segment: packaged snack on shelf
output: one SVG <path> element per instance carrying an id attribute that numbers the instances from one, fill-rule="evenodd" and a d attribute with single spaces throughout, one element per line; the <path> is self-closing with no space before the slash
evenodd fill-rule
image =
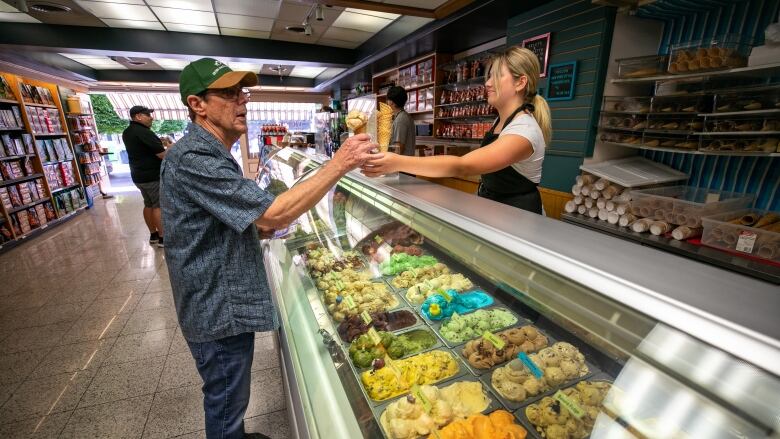
<path id="1" fill-rule="evenodd" d="M 48 220 L 46 213 L 45 207 L 41 204 L 39 204 L 35 206 L 35 208 L 38 219 L 41 225 L 43 225 L 47 224 Z"/>
<path id="2" fill-rule="evenodd" d="M 780 214 L 776 212 L 748 209 L 723 213 L 702 218 L 703 226 L 702 243 L 706 245 L 747 254 L 774 261 L 780 261 Z"/>
<path id="3" fill-rule="evenodd" d="M 621 115 L 612 113 L 602 113 L 599 124 L 599 128 L 606 129 L 624 131 L 634 131 L 641 132 L 647 128 L 647 116 L 639 115 L 625 114 Z"/>
<path id="4" fill-rule="evenodd" d="M 0 204 L 1 204 L 8 210 L 12 209 L 13 207 L 8 191 L 8 188 L 4 187 L 0 187 Z"/>
<path id="5" fill-rule="evenodd" d="M 13 207 L 18 207 L 23 205 L 22 199 L 16 186 L 17 185 L 11 185 L 7 187 L 10 200 Z"/>
<path id="6" fill-rule="evenodd" d="M 668 72 L 674 74 L 696 73 L 706 71 L 739 68 L 747 65 L 747 59 L 752 45 L 743 40 L 741 36 L 735 35 L 729 35 L 722 38 L 678 44 L 671 47 L 669 61 Z"/>
<path id="7" fill-rule="evenodd" d="M 639 78 L 663 74 L 668 64 L 668 55 L 651 55 L 646 56 L 618 59 L 614 60 L 618 63 L 618 78 Z"/>
<path id="8" fill-rule="evenodd" d="M 714 118 L 708 119 L 705 125 L 705 131 L 708 133 L 728 133 L 736 135 L 757 134 L 776 135 L 780 134 L 780 117 L 776 116 L 771 117 L 741 116 L 735 116 L 727 118 Z"/>
<path id="9" fill-rule="evenodd" d="M 32 208 L 27 209 L 27 213 L 29 225 L 30 225 L 31 229 L 35 229 L 39 227 L 40 227 L 41 224 L 39 218 L 38 218 L 36 209 L 34 207 L 30 207 Z"/>
<path id="10" fill-rule="evenodd" d="M 703 95 L 683 96 L 656 96 L 652 98 L 652 113 L 661 113 L 668 114 L 681 113 L 694 115 L 700 113 L 705 113 L 711 111 L 712 99 L 708 98 Z"/>
<path id="11" fill-rule="evenodd" d="M 699 146 L 699 138 L 694 135 L 673 135 L 669 134 L 665 135 L 657 134 L 652 134 L 646 133 L 643 138 L 642 145 L 649 147 L 667 148 L 671 148 L 687 150 L 696 150 Z"/>
<path id="12" fill-rule="evenodd" d="M 21 184 L 16 185 L 17 190 L 18 189 L 22 203 L 23 204 L 27 204 L 32 203 L 33 200 L 30 191 L 29 187 L 28 187 L 26 182 Z"/>
<path id="13" fill-rule="evenodd" d="M 45 214 L 47 221 L 51 221 L 56 219 L 57 217 L 55 209 L 52 203 L 51 202 L 48 202 L 44 203 Z"/>
<path id="14" fill-rule="evenodd" d="M 757 136 L 753 137 L 735 136 L 718 136 L 716 137 L 710 137 L 702 138 L 700 149 L 703 151 L 744 152 L 767 153 L 780 152 L 780 136 L 776 137 Z"/>
<path id="15" fill-rule="evenodd" d="M 652 115 L 648 117 L 646 133 L 673 133 L 690 134 L 703 131 L 704 123 L 703 119 L 699 117 L 685 116 L 674 116 Z"/>
<path id="16" fill-rule="evenodd" d="M 31 228 L 28 217 L 27 212 L 24 210 L 20 211 L 15 214 L 18 220 L 20 229 L 21 230 L 21 234 L 25 234 L 31 232 Z"/>
<path id="17" fill-rule="evenodd" d="M 18 236 L 22 235 L 22 230 L 21 228 L 16 214 L 11 214 L 10 217 L 11 222 L 11 226 L 15 235 Z"/>
<path id="18" fill-rule="evenodd" d="M 714 113 L 761 112 L 769 112 L 780 109 L 780 87 L 776 87 L 766 88 L 728 91 L 715 94 Z"/>
<path id="19" fill-rule="evenodd" d="M 638 190 L 632 191 L 631 209 L 633 214 L 639 217 L 665 221 L 671 224 L 693 227 L 701 227 L 703 217 L 748 207 L 755 196 L 736 193 L 717 191 L 687 186 L 674 186 L 661 188 Z"/>
<path id="20" fill-rule="evenodd" d="M 631 97 L 609 96 L 605 96 L 602 106 L 602 112 L 608 112 L 629 113 L 636 114 L 645 114 L 651 111 L 651 97 Z"/>

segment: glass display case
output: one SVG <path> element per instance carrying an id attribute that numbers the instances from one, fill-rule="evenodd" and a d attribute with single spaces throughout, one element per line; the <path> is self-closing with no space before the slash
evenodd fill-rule
<path id="1" fill-rule="evenodd" d="M 276 239 L 263 241 L 264 263 L 280 317 L 283 374 L 294 436 L 316 438 L 461 437 L 458 432 L 482 430 L 484 437 L 547 438 L 776 438 L 780 422 L 780 326 L 775 315 L 780 306 L 777 286 L 582 229 L 409 177 L 371 180 L 351 172 L 325 198 Z M 281 150 L 269 162 L 269 175 L 281 182 L 267 188 L 279 192 L 316 173 L 321 161 L 296 151 Z"/>

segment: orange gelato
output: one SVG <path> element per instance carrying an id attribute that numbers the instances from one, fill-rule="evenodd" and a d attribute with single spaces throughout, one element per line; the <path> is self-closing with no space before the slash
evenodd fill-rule
<path id="1" fill-rule="evenodd" d="M 480 414 L 471 416 L 464 420 L 459 420 L 455 421 L 438 431 L 438 439 L 522 439 L 526 438 L 527 432 L 524 428 L 516 423 L 513 415 L 505 410 L 497 410 L 488 415 L 484 415 Z M 437 439 L 436 434 L 430 434 L 427 439 Z"/>

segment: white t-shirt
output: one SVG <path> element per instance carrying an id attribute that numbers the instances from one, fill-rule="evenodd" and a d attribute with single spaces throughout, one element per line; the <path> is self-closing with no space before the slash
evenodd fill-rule
<path id="1" fill-rule="evenodd" d="M 529 141 L 533 149 L 533 153 L 529 158 L 515 163 L 511 165 L 513 169 L 533 182 L 538 184 L 541 180 L 542 168 L 546 147 L 543 134 L 539 125 L 533 116 L 526 113 L 519 114 L 500 132 L 499 137 L 506 135 L 518 135 L 523 137 Z"/>

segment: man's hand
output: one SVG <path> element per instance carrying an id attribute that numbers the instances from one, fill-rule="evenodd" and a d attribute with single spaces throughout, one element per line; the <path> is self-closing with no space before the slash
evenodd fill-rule
<path id="1" fill-rule="evenodd" d="M 365 162 L 375 155 L 370 152 L 379 148 L 377 144 L 371 142 L 370 136 L 366 134 L 359 134 L 349 138 L 345 141 L 334 155 L 332 162 L 339 167 L 343 174 L 362 166 Z"/>
<path id="2" fill-rule="evenodd" d="M 257 226 L 258 231 L 261 239 L 270 239 L 274 234 L 276 230 L 275 230 L 271 228 L 266 228 L 262 226 Z"/>

